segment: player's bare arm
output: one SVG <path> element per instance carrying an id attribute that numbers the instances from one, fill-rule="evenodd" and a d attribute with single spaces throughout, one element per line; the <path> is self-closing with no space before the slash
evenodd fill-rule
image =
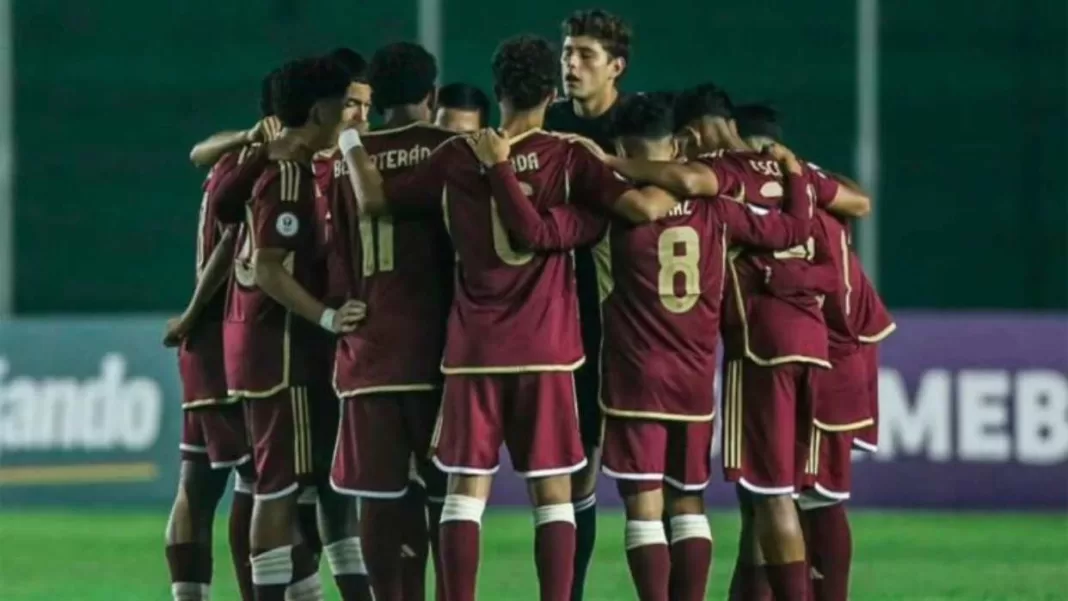
<path id="1" fill-rule="evenodd" d="M 214 164 L 224 155 L 251 143 L 262 142 L 265 138 L 265 123 L 262 119 L 251 128 L 246 130 L 231 130 L 223 131 L 213 134 L 195 145 L 190 152 L 190 159 L 193 164 L 199 167 L 209 167 Z"/>
<path id="2" fill-rule="evenodd" d="M 210 300 L 223 284 L 230 273 L 235 244 L 234 228 L 230 227 L 224 230 L 198 279 L 193 293 L 183 313 L 179 316 L 168 320 L 163 342 L 166 347 L 177 346 L 188 334 Z"/>
<path id="3" fill-rule="evenodd" d="M 284 260 L 289 251 L 285 249 L 273 248 L 262 248 L 255 251 L 253 257 L 253 265 L 256 285 L 281 305 L 312 323 L 319 325 L 334 333 L 346 333 L 354 330 L 366 315 L 366 307 L 364 303 L 352 300 L 348 301 L 335 311 L 331 310 L 304 289 L 284 265 Z"/>
<path id="4" fill-rule="evenodd" d="M 699 162 L 682 163 L 670 161 L 655 161 L 615 157 L 608 155 L 605 159 L 608 165 L 624 176 L 634 181 L 653 185 L 680 197 L 715 196 L 719 191 L 719 183 L 713 170 Z"/>
<path id="5" fill-rule="evenodd" d="M 871 198 L 856 182 L 844 176 L 834 173 L 826 173 L 840 184 L 834 197 L 825 208 L 833 214 L 844 217 L 859 218 L 867 216 L 871 210 Z"/>

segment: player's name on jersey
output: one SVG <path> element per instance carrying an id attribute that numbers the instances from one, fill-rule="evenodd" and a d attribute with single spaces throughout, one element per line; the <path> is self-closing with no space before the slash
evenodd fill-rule
<path id="1" fill-rule="evenodd" d="M 159 437 L 163 412 L 163 393 L 161 385 L 149 377 L 129 377 L 127 357 L 117 353 L 110 353 L 100 358 L 98 374 L 81 379 L 66 375 L 33 377 L 16 373 L 7 357 L 0 356 L 0 451 L 143 451 L 152 447 Z"/>
<path id="2" fill-rule="evenodd" d="M 372 161 L 376 168 L 382 171 L 386 171 L 411 167 L 417 165 L 428 157 L 434 149 L 424 145 L 414 145 L 408 148 L 389 150 L 373 154 L 371 156 Z"/>

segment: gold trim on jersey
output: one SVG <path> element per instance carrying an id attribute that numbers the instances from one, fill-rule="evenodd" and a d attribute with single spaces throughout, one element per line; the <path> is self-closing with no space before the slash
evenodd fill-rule
<path id="1" fill-rule="evenodd" d="M 242 390 L 232 389 L 228 390 L 228 394 L 235 395 L 250 399 L 266 398 L 274 395 L 289 387 L 290 377 L 291 347 L 291 323 L 292 313 L 286 310 L 285 317 L 283 339 L 283 346 L 282 369 L 283 373 L 282 380 L 279 384 L 269 389 L 257 391 L 253 390 Z"/>
<path id="2" fill-rule="evenodd" d="M 366 138 L 386 134 L 391 134 L 407 130 L 415 127 L 420 126 L 441 131 L 441 132 L 453 134 L 454 132 L 428 121 L 417 120 L 401 126 L 374 130 L 361 134 L 361 138 Z"/>
<path id="3" fill-rule="evenodd" d="M 181 406 L 183 410 L 188 410 L 214 406 L 225 406 L 234 404 L 240 402 L 241 398 L 233 395 L 229 395 L 219 398 L 210 398 L 196 399 L 187 402 L 183 402 Z"/>
<path id="4" fill-rule="evenodd" d="M 537 127 L 525 131 L 513 136 L 510 136 L 509 143 L 513 146 L 517 143 L 535 134 L 541 133 L 543 134 L 547 133 L 541 127 Z"/>
<path id="5" fill-rule="evenodd" d="M 571 372 L 582 366 L 586 360 L 584 356 L 572 364 L 515 365 L 511 366 L 472 366 L 446 367 L 443 362 L 440 368 L 442 373 L 448 375 L 456 375 L 511 374 L 545 372 Z"/>
<path id="6" fill-rule="evenodd" d="M 690 415 L 651 411 L 617 409 L 606 406 L 604 400 L 600 399 L 599 406 L 605 414 L 616 418 L 639 419 L 693 423 L 701 423 L 711 421 L 715 418 L 716 412 L 714 408 L 711 413 L 703 415 Z"/>
<path id="7" fill-rule="evenodd" d="M 809 451 L 809 455 L 805 469 L 806 474 L 814 475 L 818 474 L 820 454 L 820 446 L 822 442 L 822 434 L 820 429 L 814 425 L 810 430 Z"/>
<path id="8" fill-rule="evenodd" d="M 729 262 L 735 299 L 739 316 L 741 321 L 745 356 L 754 363 L 763 367 L 770 367 L 790 363 L 805 363 L 817 365 L 826 368 L 832 368 L 831 362 L 823 359 L 796 354 L 766 358 L 756 355 L 752 350 L 749 343 L 749 332 L 747 312 L 735 264 L 738 255 L 734 255 Z"/>
<path id="9" fill-rule="evenodd" d="M 382 385 L 363 387 L 345 391 L 338 390 L 335 383 L 335 391 L 340 398 L 352 398 L 357 396 L 373 394 L 388 393 L 432 391 L 443 388 L 440 384 L 412 384 Z"/>
<path id="10" fill-rule="evenodd" d="M 851 312 L 851 301 L 852 285 L 850 280 L 849 257 L 850 253 L 849 250 L 848 241 L 845 230 L 841 230 L 840 242 L 843 259 L 843 280 L 845 288 L 845 314 L 848 316 Z"/>
<path id="11" fill-rule="evenodd" d="M 816 428 L 828 432 L 845 432 L 859 429 L 875 424 L 874 419 L 869 417 L 865 419 L 847 424 L 833 425 L 822 422 L 817 419 L 813 419 L 813 422 Z"/>
<path id="12" fill-rule="evenodd" d="M 293 432 L 295 471 L 296 475 L 310 474 L 313 470 L 312 435 L 310 412 L 307 390 L 305 387 L 292 387 L 290 391 L 290 402 L 293 418 Z"/>
<path id="13" fill-rule="evenodd" d="M 598 295 L 598 316 L 601 335 L 598 344 L 598 363 L 595 376 L 597 385 L 596 398 L 599 407 L 604 404 L 602 399 L 605 331 L 604 304 L 614 289 L 614 280 L 611 253 L 611 222 L 609 222 L 601 239 L 595 243 L 590 251 L 594 265 Z M 603 440 L 603 432 L 600 440 Z M 574 253 L 572 255 L 574 264 Z"/>
<path id="14" fill-rule="evenodd" d="M 876 344 L 881 342 L 897 329 L 896 323 L 891 323 L 883 330 L 871 336 L 864 336 L 862 335 L 858 336 L 858 340 L 862 343 L 867 344 Z"/>
<path id="15" fill-rule="evenodd" d="M 738 469 L 742 468 L 743 428 L 743 401 L 742 380 L 743 360 L 737 359 L 727 362 L 726 376 L 723 381 L 724 417 L 722 429 L 723 443 L 723 459 L 724 467 L 728 469 Z"/>
<path id="16" fill-rule="evenodd" d="M 435 423 L 427 453 L 426 459 L 431 460 L 436 452 L 437 447 L 441 437 L 446 404 L 445 391 L 443 387 L 439 408 L 435 419 Z"/>

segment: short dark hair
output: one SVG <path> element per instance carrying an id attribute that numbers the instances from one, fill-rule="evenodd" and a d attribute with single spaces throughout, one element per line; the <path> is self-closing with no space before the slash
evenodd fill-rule
<path id="1" fill-rule="evenodd" d="M 476 86 L 461 82 L 455 82 L 444 86 L 439 89 L 437 97 L 438 107 L 467 110 L 476 110 L 480 112 L 484 121 L 490 112 L 490 105 L 488 96 Z"/>
<path id="2" fill-rule="evenodd" d="M 600 9 L 576 11 L 562 23 L 563 36 L 588 36 L 597 40 L 611 57 L 629 60 L 632 31 L 630 27 L 621 17 Z"/>
<path id="3" fill-rule="evenodd" d="M 382 47 L 375 52 L 368 68 L 368 80 L 374 92 L 373 104 L 380 109 L 421 103 L 433 91 L 438 72 L 436 60 L 422 45 L 409 42 L 395 42 Z"/>
<path id="4" fill-rule="evenodd" d="M 274 82 L 273 94 L 275 113 L 285 127 L 298 127 L 306 124 L 310 116 L 312 107 L 321 100 L 335 98 L 343 98 L 350 82 L 348 73 L 334 61 L 324 58 L 306 58 L 289 62 L 282 67 L 281 72 Z"/>
<path id="5" fill-rule="evenodd" d="M 613 132 L 620 137 L 635 137 L 647 139 L 670 137 L 675 132 L 672 107 L 668 100 L 654 93 L 652 94 L 636 94 L 623 98 L 613 112 Z"/>
<path id="6" fill-rule="evenodd" d="M 735 107 L 733 114 L 736 121 L 739 134 L 742 138 L 755 137 L 765 137 L 780 143 L 784 135 L 779 119 L 779 112 L 769 104 L 753 103 Z"/>
<path id="7" fill-rule="evenodd" d="M 259 105 L 261 118 L 266 118 L 275 114 L 274 101 L 273 95 L 276 82 L 281 73 L 281 68 L 275 68 L 264 77 L 261 82 Z"/>
<path id="8" fill-rule="evenodd" d="M 674 107 L 676 131 L 695 120 L 704 117 L 720 117 L 728 119 L 732 117 L 733 105 L 728 95 L 724 90 L 713 83 L 704 83 L 681 92 L 675 99 Z"/>
<path id="9" fill-rule="evenodd" d="M 368 63 L 362 55 L 353 49 L 345 47 L 339 47 L 330 52 L 327 57 L 339 63 L 348 73 L 352 81 L 366 82 L 367 78 Z"/>
<path id="10" fill-rule="evenodd" d="M 498 46 L 492 58 L 492 69 L 494 80 L 494 90 L 498 98 L 507 99 L 517 111 L 531 109 L 551 96 L 555 86 L 558 73 L 558 58 L 550 43 L 544 38 L 531 35 L 521 35 L 507 39 Z"/>

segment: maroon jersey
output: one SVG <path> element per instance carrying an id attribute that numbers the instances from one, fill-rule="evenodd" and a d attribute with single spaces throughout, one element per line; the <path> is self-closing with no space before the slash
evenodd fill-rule
<path id="1" fill-rule="evenodd" d="M 259 144 L 242 147 L 239 151 L 224 155 L 212 170 L 216 172 L 212 177 L 211 185 L 206 189 L 205 202 L 219 222 L 227 224 L 243 224 L 246 216 L 246 205 L 252 195 L 254 185 L 268 163 L 265 147 Z M 220 165 L 229 167 L 220 169 Z"/>
<path id="2" fill-rule="evenodd" d="M 891 315 L 872 284 L 863 271 L 859 258 L 850 250 L 848 257 L 848 272 L 850 276 L 850 282 L 849 291 L 851 324 L 861 343 L 868 344 L 875 344 L 880 342 L 890 335 L 897 327 Z"/>
<path id="3" fill-rule="evenodd" d="M 375 217 L 365 216 L 354 222 L 348 208 L 356 205 L 344 160 L 335 163 L 332 193 L 342 201 L 335 203 L 343 213 L 335 215 L 333 221 L 336 238 L 354 241 L 344 254 L 351 296 L 367 303 L 368 317 L 355 332 L 342 337 L 337 348 L 335 386 L 342 396 L 382 392 L 432 390 L 440 386 L 441 375 L 439 367 L 445 342 L 445 327 L 451 299 L 451 248 L 440 216 L 397 213 Z M 413 169 L 445 141 L 456 134 L 427 123 L 418 122 L 404 127 L 363 134 L 363 144 L 389 187 L 390 181 Z M 435 206 L 440 207 L 442 189 L 438 187 Z"/>
<path id="4" fill-rule="evenodd" d="M 604 388 L 600 404 L 607 414 L 619 417 L 697 421 L 712 419 L 716 406 L 712 393 L 716 367 L 716 351 L 728 247 L 739 243 L 767 249 L 788 247 L 805 241 L 809 236 L 811 201 L 807 198 L 805 177 L 789 179 L 790 195 L 784 206 L 788 213 L 770 212 L 763 216 L 727 199 L 685 200 L 661 221 L 637 226 L 616 219 L 595 251 L 601 290 L 603 323 L 602 366 Z M 538 214 L 530 203 L 521 199 L 515 206 L 501 212 L 509 231 L 530 248 L 553 249 L 580 244 L 591 226 L 585 210 L 570 205 Z M 499 194 L 510 200 L 518 195 Z"/>
<path id="5" fill-rule="evenodd" d="M 814 235 L 816 241 L 814 260 L 817 266 L 825 266 L 829 273 L 833 273 L 831 290 L 822 291 L 822 301 L 821 305 L 827 329 L 829 356 L 836 359 L 849 355 L 859 348 L 860 341 L 853 327 L 851 316 L 852 311 L 849 238 L 846 225 L 822 209 L 816 212 Z"/>
<path id="6" fill-rule="evenodd" d="M 230 393 L 248 397 L 265 397 L 291 386 L 306 385 L 328 375 L 330 338 L 317 326 L 294 315 L 274 300 L 256 285 L 252 262 L 254 251 L 262 248 L 283 249 L 287 251 L 284 264 L 296 280 L 312 295 L 321 298 L 324 292 L 325 268 L 323 264 L 324 235 L 322 231 L 325 207 L 316 190 L 313 172 L 309 166 L 289 161 L 267 162 L 255 185 L 247 209 L 247 221 L 238 241 L 239 249 L 231 282 L 224 326 L 227 378 Z"/>
<path id="7" fill-rule="evenodd" d="M 573 260 L 569 252 L 535 253 L 515 247 L 505 229 L 483 168 L 462 138 L 444 145 L 409 177 L 387 179 L 387 195 L 396 211 L 443 211 L 457 258 L 454 299 L 448 322 L 448 335 L 442 369 L 444 373 L 510 373 L 536 371 L 572 371 L 585 362 L 579 325 Z M 537 129 L 512 139 L 510 160 L 524 193 L 538 210 L 566 204 L 570 198 L 617 198 L 628 188 L 583 145 Z"/>
<path id="8" fill-rule="evenodd" d="M 327 274 L 326 291 L 322 302 L 330 307 L 337 308 L 349 298 L 352 287 L 350 263 L 348 256 L 350 247 L 341 227 L 345 222 L 347 194 L 342 191 L 351 190 L 344 172 L 345 163 L 340 151 L 336 149 L 318 154 L 314 157 L 313 164 L 317 188 L 327 206 L 325 217 L 326 254 L 325 258 Z"/>
<path id="9" fill-rule="evenodd" d="M 734 251 L 729 258 L 728 288 L 722 322 L 724 348 L 727 358 L 746 358 L 760 365 L 775 365 L 792 362 L 803 362 L 829 367 L 827 334 L 819 296 L 816 291 L 786 296 L 776 294 L 764 285 L 769 272 L 807 271 L 815 252 L 815 238 L 810 238 L 803 244 L 773 252 Z M 783 195 L 783 176 L 779 163 L 757 152 L 719 151 L 697 159 L 712 169 L 716 175 L 722 195 L 743 199 L 757 211 L 767 211 L 780 205 Z M 817 203 L 824 204 L 837 193 L 837 182 L 829 178 L 820 178 L 811 171 L 805 171 Z"/>

